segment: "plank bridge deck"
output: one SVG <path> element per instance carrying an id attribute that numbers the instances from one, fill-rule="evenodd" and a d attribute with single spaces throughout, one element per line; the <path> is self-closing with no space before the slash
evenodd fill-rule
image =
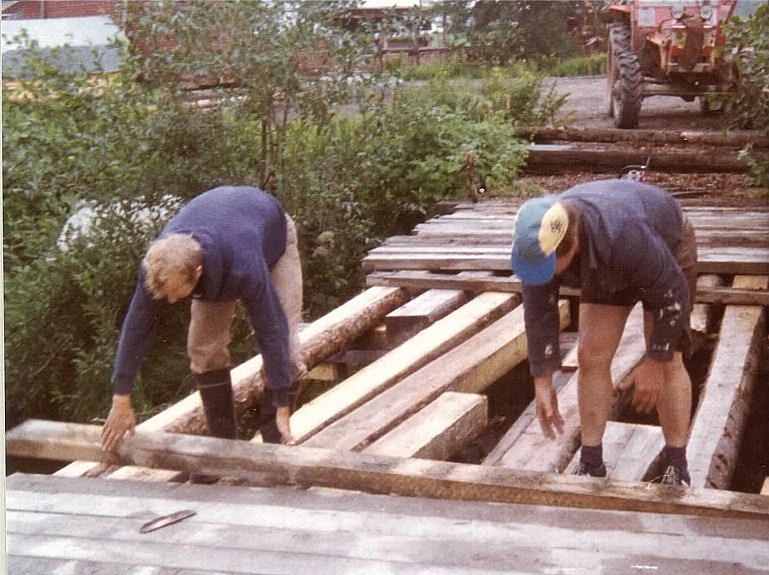
<path id="1" fill-rule="evenodd" d="M 329 390 L 296 409 L 291 421 L 299 447 L 263 445 L 258 434 L 249 441 L 230 442 L 201 437 L 206 427 L 197 393 L 139 425 L 136 439 L 126 440 L 118 457 L 108 457 L 98 449 L 98 428 L 33 422 L 8 433 L 7 453 L 74 461 L 52 476 L 16 476 L 8 480 L 8 538 L 10 564 L 22 572 L 141 572 L 141 566 L 153 566 L 153 573 L 262 572 L 377 572 L 394 563 L 401 572 L 562 572 L 574 568 L 585 572 L 630 573 L 633 565 L 652 565 L 666 573 L 682 572 L 676 561 L 684 559 L 700 573 L 754 573 L 769 566 L 769 496 L 730 492 L 752 399 L 758 387 L 769 300 L 769 209 L 685 207 L 697 233 L 701 265 L 692 327 L 714 348 L 693 417 L 689 454 L 693 485 L 684 493 L 645 483 L 654 477 L 663 440 L 659 426 L 629 422 L 627 398 L 620 394 L 605 440 L 609 478 L 601 480 L 570 475 L 579 446 L 574 329 L 570 301 L 578 292 L 563 290 L 560 309 L 565 349 L 573 348 L 556 379 L 560 408 L 567 421 L 564 434 L 553 442 L 543 438 L 530 403 L 477 464 L 459 464 L 451 459 L 489 429 L 489 389 L 527 360 L 519 284 L 508 268 L 512 226 L 519 200 L 495 201 L 461 204 L 415 228 L 411 235 L 391 237 L 363 260 L 369 284 L 364 292 L 301 331 L 303 354 L 315 377 L 330 379 Z M 640 310 L 633 311 L 611 371 L 617 385 L 644 355 Z M 258 402 L 263 385 L 259 355 L 232 370 L 239 414 Z M 136 522 L 181 507 L 196 508 L 197 516 L 149 536 L 137 534 Z M 193 486 L 169 482 L 199 468 L 246 480 L 248 485 Z M 309 490 L 258 487 L 289 483 Z M 372 493 L 409 495 L 405 500 Z M 353 492 L 325 492 L 323 488 L 349 489 Z M 674 543 L 683 535 L 692 545 Z"/>

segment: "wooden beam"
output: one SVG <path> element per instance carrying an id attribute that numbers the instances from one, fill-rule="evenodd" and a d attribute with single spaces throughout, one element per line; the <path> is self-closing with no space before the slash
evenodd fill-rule
<path id="1" fill-rule="evenodd" d="M 692 486 L 728 489 L 735 470 L 736 461 L 750 409 L 750 405 L 757 374 L 762 342 L 766 332 L 764 308 L 756 306 L 730 306 L 724 310 L 719 339 L 694 418 L 687 449 Z M 734 287 L 741 288 L 746 287 L 766 289 L 769 278 L 756 276 L 746 277 L 736 276 L 733 282 Z"/>
<path id="2" fill-rule="evenodd" d="M 545 437 L 535 416 L 536 411 L 533 401 L 530 411 L 531 419 L 519 425 L 514 424 L 499 443 L 505 446 L 504 451 L 495 449 L 486 459 L 484 463 L 518 469 L 548 472 L 560 472 L 568 465 L 579 446 L 580 420 L 578 405 L 578 389 L 579 371 L 576 371 L 558 393 L 559 410 L 564 420 L 563 433 L 552 440 Z M 644 335 L 642 306 L 639 304 L 634 307 L 627 321 L 623 335 L 611 366 L 612 381 L 617 384 L 634 368 L 644 355 L 646 350 Z"/>
<path id="3" fill-rule="evenodd" d="M 292 432 L 298 442 L 304 441 L 321 428 L 332 423 L 418 369 L 462 342 L 512 309 L 521 300 L 517 295 L 488 292 L 478 296 L 444 318 L 438 321 L 375 362 L 367 366 L 317 398 L 299 408 L 291 417 Z M 255 436 L 254 441 L 261 441 L 261 436 Z"/>
<path id="4" fill-rule="evenodd" d="M 751 144 L 757 147 L 769 147 L 769 140 L 761 130 L 742 130 L 729 132 L 697 131 L 655 130 L 645 129 L 629 130 L 610 128 L 587 128 L 546 126 L 544 127 L 519 127 L 515 130 L 516 136 L 537 141 L 563 140 L 570 141 L 599 142 L 629 142 L 646 145 L 650 143 L 659 144 L 680 144 L 741 147 Z"/>
<path id="5" fill-rule="evenodd" d="M 694 304 L 691 314 L 690 323 L 692 330 L 696 333 L 706 335 L 713 324 L 715 313 L 714 306 L 710 304 L 701 302 Z M 713 274 L 702 274 L 697 279 L 697 292 L 702 293 L 713 288 L 722 288 L 724 284 L 723 277 Z"/>
<path id="6" fill-rule="evenodd" d="M 528 149 L 526 164 L 522 170 L 522 174 L 561 174 L 565 168 L 572 169 L 576 165 L 590 166 L 591 171 L 598 172 L 602 170 L 615 173 L 625 166 L 644 163 L 652 155 L 652 169 L 659 172 L 689 173 L 702 171 L 702 166 L 707 165 L 709 173 L 722 172 L 746 173 L 748 168 L 746 161 L 740 157 L 739 150 L 726 148 L 715 154 L 710 151 L 667 152 L 662 150 L 637 150 L 607 149 L 605 145 L 589 149 L 584 146 L 571 145 L 554 147 L 531 145 Z"/>
<path id="7" fill-rule="evenodd" d="M 461 290 L 446 290 L 432 289 L 425 292 L 389 313 L 385 318 L 388 342 L 393 346 L 399 345 L 419 332 L 462 305 L 468 300 L 465 292 Z"/>
<path id="8" fill-rule="evenodd" d="M 143 431 L 123 441 L 116 454 L 101 450 L 100 426 L 30 420 L 6 434 L 6 452 L 10 455 L 70 461 L 79 459 L 126 465 L 201 472 L 242 478 L 251 481 L 295 485 L 305 488 L 317 486 L 381 493 L 458 500 L 532 504 L 568 507 L 680 514 L 728 518 L 747 518 L 769 520 L 769 498 L 760 495 L 694 488 L 689 489 L 514 470 L 496 467 L 384 456 L 269 444 Z"/>
<path id="9" fill-rule="evenodd" d="M 488 401 L 485 396 L 477 394 L 446 392 L 414 415 L 370 445 L 363 452 L 371 454 L 404 457 L 416 457 L 424 459 L 447 460 L 486 430 L 488 422 Z"/>
<path id="10" fill-rule="evenodd" d="M 351 413 L 320 431 L 306 441 L 304 445 L 342 450 L 358 450 L 364 448 L 405 419 L 446 391 L 480 392 L 526 358 L 526 339 L 523 321 L 523 310 L 521 305 L 496 322 L 372 399 Z M 568 305 L 562 301 L 560 308 L 562 327 L 568 324 Z"/>
<path id="11" fill-rule="evenodd" d="M 515 276 L 493 276 L 475 279 L 464 279 L 453 274 L 439 273 L 421 270 L 402 270 L 373 272 L 367 276 L 367 286 L 382 286 L 429 289 L 460 289 L 476 293 L 486 291 L 518 293 L 522 290 L 520 280 Z M 694 302 L 724 304 L 769 306 L 769 292 L 765 288 L 711 287 L 698 288 Z M 560 292 L 561 296 L 577 297 L 581 294 L 579 289 L 562 286 Z"/>
<path id="12" fill-rule="evenodd" d="M 303 358 L 310 369 L 339 351 L 382 320 L 387 313 L 405 302 L 409 298 L 407 290 L 400 288 L 376 287 L 367 290 L 313 323 L 299 334 Z M 137 426 L 141 431 L 163 431 L 181 433 L 204 434 L 207 429 L 198 391 Z M 261 355 L 258 355 L 231 370 L 236 410 L 240 415 L 260 400 L 264 384 Z M 58 475 L 82 475 L 93 471 L 96 466 L 77 463 L 57 471 Z"/>
<path id="13" fill-rule="evenodd" d="M 649 469 L 660 454 L 665 444 L 661 428 L 657 426 L 608 421 L 603 439 L 603 454 L 607 469 L 607 476 L 616 480 L 640 482 L 644 480 Z M 564 471 L 565 474 L 575 473 L 579 464 L 580 456 L 577 452 L 572 460 Z"/>
<path id="14" fill-rule="evenodd" d="M 339 366 L 337 363 L 324 362 L 313 367 L 308 373 L 308 379 L 331 382 L 332 381 L 337 381 L 341 376 Z"/>

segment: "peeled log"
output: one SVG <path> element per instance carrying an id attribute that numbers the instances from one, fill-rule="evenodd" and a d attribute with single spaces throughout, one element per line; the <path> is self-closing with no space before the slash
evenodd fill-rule
<path id="1" fill-rule="evenodd" d="M 761 130 L 748 130 L 728 132 L 688 131 L 658 130 L 637 130 L 582 128 L 546 126 L 547 127 L 520 127 L 516 129 L 516 136 L 540 143 L 555 141 L 592 142 L 621 142 L 655 144 L 685 144 L 742 147 L 748 145 L 765 148 L 769 146 L 769 140 Z"/>
<path id="2" fill-rule="evenodd" d="M 567 169 L 573 170 L 575 166 L 582 165 L 588 167 L 593 171 L 619 171 L 624 167 L 630 165 L 643 165 L 649 160 L 650 167 L 656 172 L 691 173 L 702 172 L 706 166 L 709 173 L 723 172 L 744 173 L 747 169 L 747 165 L 739 156 L 739 149 L 735 148 L 729 151 L 721 150 L 716 154 L 711 150 L 693 150 L 689 152 L 672 152 L 650 147 L 639 152 L 638 146 L 631 150 L 612 149 L 612 144 L 593 144 L 591 148 L 586 145 L 570 144 L 556 149 L 533 146 L 528 151 L 527 162 L 524 170 L 525 174 L 547 174 L 560 173 Z"/>

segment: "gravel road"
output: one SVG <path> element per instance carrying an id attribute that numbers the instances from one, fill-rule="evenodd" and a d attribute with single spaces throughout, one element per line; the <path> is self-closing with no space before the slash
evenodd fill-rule
<path id="1" fill-rule="evenodd" d="M 554 78 L 547 81 L 555 83 L 557 93 L 569 94 L 568 100 L 558 115 L 562 123 L 581 128 L 614 128 L 613 121 L 607 114 L 607 104 L 605 91 L 606 81 L 604 76 Z M 685 102 L 682 98 L 665 96 L 654 96 L 644 100 L 640 116 L 639 129 L 694 130 L 720 130 L 726 127 L 723 117 L 716 115 L 704 115 L 699 111 L 699 101 Z"/>

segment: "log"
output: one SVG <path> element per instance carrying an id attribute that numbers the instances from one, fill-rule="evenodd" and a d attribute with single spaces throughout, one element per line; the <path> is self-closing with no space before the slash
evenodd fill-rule
<path id="1" fill-rule="evenodd" d="M 303 358 L 309 368 L 320 363 L 328 357 L 338 352 L 379 322 L 388 312 L 402 304 L 408 299 L 408 292 L 400 288 L 377 288 L 367 290 L 313 323 L 300 333 Z M 198 391 L 137 426 L 138 430 L 201 434 L 206 433 L 205 417 Z M 262 359 L 260 354 L 235 368 L 231 372 L 237 414 L 241 414 L 259 401 L 264 382 L 262 372 Z M 93 470 L 94 466 L 76 464 L 58 471 L 57 475 L 82 475 Z"/>
<path id="2" fill-rule="evenodd" d="M 618 173 L 624 167 L 630 165 L 645 165 L 648 159 L 654 172 L 689 173 L 699 173 L 706 165 L 708 173 L 743 173 L 747 171 L 746 161 L 740 156 L 740 149 L 721 149 L 717 155 L 709 150 L 703 151 L 673 152 L 648 148 L 643 151 L 612 149 L 605 143 L 602 148 L 595 146 L 591 149 L 574 145 L 551 147 L 536 145 L 529 146 L 526 165 L 521 172 L 525 175 L 539 175 L 558 174 L 566 170 L 572 170 L 575 165 L 589 166 L 591 171 L 595 173 L 607 172 Z"/>
<path id="3" fill-rule="evenodd" d="M 8 455 L 52 459 L 61 461 L 82 460 L 184 471 L 194 471 L 240 478 L 258 483 L 270 482 L 307 488 L 314 486 L 441 499 L 545 505 L 560 507 L 683 514 L 699 516 L 769 520 L 769 498 L 761 495 L 693 488 L 684 489 L 653 485 L 642 488 L 636 483 L 510 470 L 497 467 L 372 455 L 241 441 L 142 431 L 122 442 L 116 453 L 101 450 L 100 426 L 29 420 L 6 434 L 6 451 Z"/>
<path id="4" fill-rule="evenodd" d="M 586 128 L 546 126 L 542 127 L 517 127 L 515 131 L 518 137 L 541 143 L 546 143 L 555 140 L 562 140 L 576 142 L 608 142 L 612 143 L 623 142 L 645 144 L 686 144 L 716 146 L 743 147 L 748 145 L 765 148 L 769 146 L 769 140 L 761 130 L 745 130 L 726 132 L 695 131 L 647 130 L 641 129 L 629 130 L 606 128 Z"/>
<path id="5" fill-rule="evenodd" d="M 603 453 L 607 469 L 607 476 L 617 480 L 642 482 L 645 478 L 649 470 L 664 448 L 665 442 L 661 428 L 657 426 L 608 421 L 603 440 Z M 579 465 L 580 456 L 577 452 L 572 460 L 564 471 L 565 475 L 575 473 Z"/>
<path id="6" fill-rule="evenodd" d="M 477 394 L 446 392 L 417 413 L 364 449 L 364 453 L 405 457 L 416 457 L 424 459 L 447 460 L 484 432 L 488 423 L 488 401 L 485 396 Z"/>
<path id="7" fill-rule="evenodd" d="M 734 473 L 738 454 L 748 416 L 757 374 L 762 341 L 766 334 L 765 311 L 759 306 L 730 306 L 724 310 L 719 339 L 703 389 L 692 425 L 688 447 L 689 469 L 693 486 L 728 489 Z M 768 277 L 744 277 L 736 276 L 733 282 L 734 287 L 767 287 Z"/>
<path id="8" fill-rule="evenodd" d="M 523 322 L 523 308 L 519 306 L 496 322 L 372 399 L 351 413 L 322 430 L 303 443 L 308 446 L 329 448 L 337 450 L 361 450 L 405 419 L 446 391 L 479 392 L 504 375 L 526 358 L 526 340 Z M 561 328 L 569 324 L 568 302 L 560 303 Z"/>
<path id="9" fill-rule="evenodd" d="M 511 310 L 520 301 L 518 296 L 488 292 L 475 298 L 460 308 L 421 332 L 377 361 L 365 367 L 339 384 L 298 409 L 291 417 L 292 434 L 297 442 L 304 441 L 320 429 L 332 423 L 410 374 L 446 352 Z M 257 435 L 253 441 L 261 441 L 261 436 Z"/>

